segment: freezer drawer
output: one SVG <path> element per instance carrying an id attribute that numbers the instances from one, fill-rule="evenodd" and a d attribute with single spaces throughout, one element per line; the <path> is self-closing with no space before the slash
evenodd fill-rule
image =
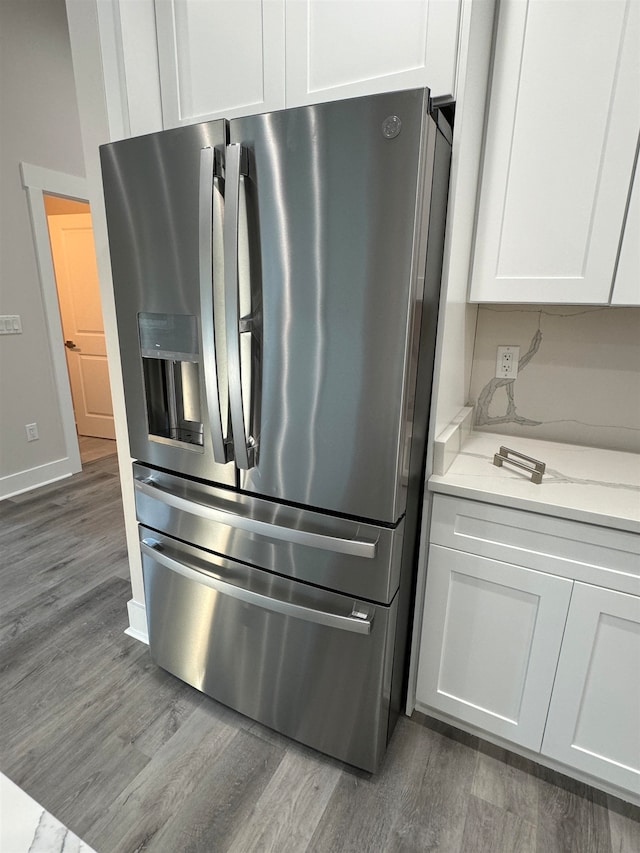
<path id="1" fill-rule="evenodd" d="M 158 534 L 141 526 L 140 532 L 150 649 L 153 662 L 215 699 L 284 734 L 343 761 L 373 772 L 377 767 L 386 747 L 389 722 L 389 699 L 397 602 L 383 607 L 321 590 L 234 562 Z"/>
<path id="2" fill-rule="evenodd" d="M 137 518 L 146 526 L 214 552 L 298 580 L 374 601 L 388 604 L 395 596 L 399 583 L 404 524 L 391 528 L 330 516 L 311 510 L 288 506 L 219 488 L 163 472 L 134 463 Z"/>

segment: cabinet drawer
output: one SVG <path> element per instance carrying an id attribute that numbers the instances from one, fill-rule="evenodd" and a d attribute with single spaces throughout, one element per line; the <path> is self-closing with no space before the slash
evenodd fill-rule
<path id="1" fill-rule="evenodd" d="M 640 537 L 636 534 L 509 508 L 436 494 L 433 504 L 430 539 L 432 543 L 573 579 L 633 594 L 640 594 Z"/>

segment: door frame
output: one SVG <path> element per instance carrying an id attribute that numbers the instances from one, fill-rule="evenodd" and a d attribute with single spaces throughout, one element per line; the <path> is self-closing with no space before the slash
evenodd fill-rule
<path id="1" fill-rule="evenodd" d="M 70 198 L 85 202 L 89 201 L 87 179 L 20 162 L 22 183 L 26 191 L 39 279 L 41 288 L 52 368 L 64 438 L 66 457 L 60 461 L 56 479 L 82 471 L 82 467 L 69 378 L 63 344 L 63 335 L 44 199 L 44 193 Z"/>

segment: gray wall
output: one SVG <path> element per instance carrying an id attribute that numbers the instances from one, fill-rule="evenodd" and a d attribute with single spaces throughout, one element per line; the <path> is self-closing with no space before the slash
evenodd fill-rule
<path id="1" fill-rule="evenodd" d="M 83 177 L 84 168 L 66 15 L 64 0 L 0 0 L 0 108 L 2 125 L 0 151 L 0 314 L 21 314 L 23 335 L 0 336 L 0 478 L 43 465 L 65 456 L 61 419 L 54 387 L 41 293 L 25 191 L 22 187 L 19 166 L 21 162 Z M 27 443 L 24 425 L 36 421 L 41 435 L 38 441 Z"/>

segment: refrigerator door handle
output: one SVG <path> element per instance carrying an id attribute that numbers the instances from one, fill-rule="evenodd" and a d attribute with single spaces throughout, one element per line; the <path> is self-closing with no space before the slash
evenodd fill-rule
<path id="1" fill-rule="evenodd" d="M 229 384 L 229 403 L 235 462 L 238 468 L 246 470 L 256 465 L 256 444 L 246 433 L 241 368 L 240 331 L 250 331 L 251 325 L 247 318 L 240 318 L 238 253 L 239 243 L 239 209 L 240 177 L 247 172 L 246 161 L 247 153 L 241 144 L 235 143 L 226 146 L 226 181 L 224 235 L 224 278 L 227 349 Z"/>
<path id="2" fill-rule="evenodd" d="M 221 258 L 219 250 L 214 253 L 214 220 L 213 209 L 215 191 L 222 200 L 214 168 L 215 152 L 212 147 L 201 148 L 200 157 L 199 196 L 199 272 L 201 329 L 203 352 L 202 364 L 207 408 L 209 420 L 214 460 L 219 463 L 227 463 L 232 457 L 230 442 L 226 441 L 223 434 L 221 412 L 220 391 L 215 343 L 213 289 L 215 281 L 220 275 Z M 220 223 L 220 215 L 214 219 Z"/>
<path id="3" fill-rule="evenodd" d="M 321 610 L 264 595 L 234 584 L 229 583 L 209 574 L 192 568 L 162 552 L 155 539 L 141 540 L 141 551 L 164 567 L 188 579 L 208 587 L 220 593 L 240 600 L 246 603 L 287 616 L 298 618 L 305 621 L 365 635 L 370 635 L 373 619 L 373 607 L 354 600 L 351 615 L 344 615 L 334 612 Z"/>
<path id="4" fill-rule="evenodd" d="M 287 527 L 233 513 L 186 498 L 160 488 L 152 479 L 134 481 L 135 490 L 170 507 L 195 515 L 209 521 L 223 524 L 230 527 L 288 542 L 326 550 L 338 553 L 372 559 L 376 556 L 377 542 L 355 539 L 348 539 L 296 528 Z"/>

